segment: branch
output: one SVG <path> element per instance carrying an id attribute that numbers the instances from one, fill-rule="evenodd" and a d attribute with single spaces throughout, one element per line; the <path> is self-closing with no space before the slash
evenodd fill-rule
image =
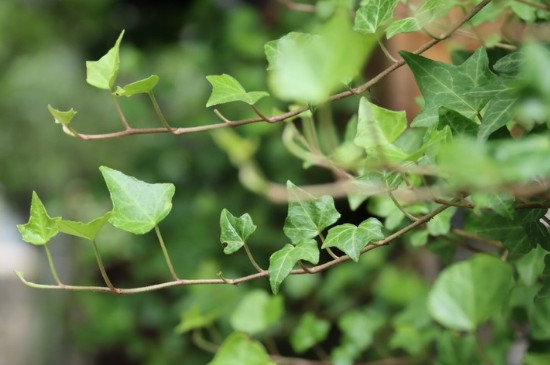
<path id="1" fill-rule="evenodd" d="M 316 6 L 308 4 L 297 3 L 289 0 L 279 0 L 279 2 L 286 6 L 288 9 L 296 11 L 309 12 L 316 12 Z"/>
<path id="2" fill-rule="evenodd" d="M 251 118 L 234 121 L 224 120 L 224 123 L 220 123 L 194 127 L 172 128 L 173 129 L 161 128 L 133 128 L 129 127 L 122 131 L 102 134 L 78 134 L 77 137 L 83 140 L 91 140 L 115 138 L 139 134 L 170 133 L 177 135 L 206 131 L 220 128 L 237 127 L 248 124 L 268 121 L 271 123 L 281 122 L 289 118 L 294 117 L 305 111 L 309 110 L 309 106 L 303 106 L 294 110 L 276 115 Z M 347 90 L 333 95 L 325 101 L 330 102 L 361 94 L 379 82 L 388 75 L 397 69 L 405 65 L 405 61 L 401 59 L 391 65 L 374 77 L 365 83 L 355 88 L 351 88 Z M 439 38 L 431 40 L 412 53 L 418 55 L 423 53 L 442 41 L 447 39 L 451 36 L 485 7 L 492 0 L 484 0 L 477 5 L 462 19 Z M 281 1 L 284 3 L 296 4 L 289 1 Z"/>
<path id="3" fill-rule="evenodd" d="M 134 288 L 114 288 L 95 286 L 59 285 L 47 285 L 30 282 L 26 280 L 22 272 L 16 272 L 16 274 L 24 284 L 31 287 L 41 289 L 78 291 L 109 292 L 119 294 L 134 294 L 153 291 L 171 287 L 191 285 L 220 284 L 226 284 L 235 285 L 246 282 L 269 276 L 269 271 L 263 269 L 257 273 L 233 279 L 228 279 L 219 274 L 220 278 L 216 279 L 180 279 L 153 285 Z M 448 208 L 450 206 L 441 206 L 382 240 L 369 243 L 360 253 L 363 254 L 379 247 L 387 245 L 404 234 L 417 227 L 425 223 Z M 296 269 L 291 271 L 290 275 L 309 274 L 319 273 L 351 259 L 348 255 L 343 255 L 335 258 L 325 263 L 313 267 Z"/>

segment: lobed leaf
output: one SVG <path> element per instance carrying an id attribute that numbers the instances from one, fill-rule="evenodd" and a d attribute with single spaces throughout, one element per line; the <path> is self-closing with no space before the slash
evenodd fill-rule
<path id="1" fill-rule="evenodd" d="M 205 107 L 237 101 L 241 101 L 253 106 L 260 99 L 269 95 L 269 93 L 262 91 L 247 92 L 237 80 L 231 76 L 226 74 L 220 75 L 211 75 L 206 77 L 213 89 Z"/>
<path id="2" fill-rule="evenodd" d="M 488 319 L 500 308 L 505 304 L 514 280 L 512 267 L 499 259 L 485 254 L 479 254 L 468 260 L 453 265 L 445 269 L 437 279 L 429 294 L 428 305 L 431 316 L 443 325 L 451 329 L 457 330 L 474 331 L 477 327 Z"/>
<path id="3" fill-rule="evenodd" d="M 224 254 L 231 254 L 239 250 L 246 242 L 248 238 L 257 228 L 253 223 L 249 213 L 244 214 L 237 218 L 230 213 L 227 209 L 223 209 L 220 218 L 220 223 L 221 231 L 220 240 L 224 248 Z"/>
<path id="4" fill-rule="evenodd" d="M 61 125 L 65 126 L 69 125 L 72 120 L 77 113 L 73 108 L 67 111 L 61 111 L 54 108 L 50 105 L 48 103 L 48 109 L 50 113 L 54 118 L 56 123 L 63 124 Z"/>
<path id="5" fill-rule="evenodd" d="M 43 245 L 48 243 L 59 231 L 56 223 L 62 218 L 58 217 L 51 218 L 48 214 L 44 206 L 37 193 L 33 190 L 31 204 L 29 221 L 26 224 L 16 225 L 24 241 L 36 245 Z"/>
<path id="6" fill-rule="evenodd" d="M 402 50 L 400 53 L 412 71 L 426 103 L 422 110 L 412 122 L 412 126 L 420 126 L 429 127 L 437 125 L 440 106 L 444 106 L 457 112 L 470 119 L 475 117 L 487 103 L 487 98 L 481 98 L 472 94 L 473 89 L 485 83 L 492 74 L 489 69 L 488 57 L 484 48 L 480 48 L 460 65 L 451 65 L 441 62 L 431 60 Z"/>
<path id="7" fill-rule="evenodd" d="M 384 238 L 382 231 L 382 224 L 377 218 L 368 218 L 358 226 L 348 223 L 336 226 L 330 229 L 326 238 L 321 248 L 336 247 L 347 254 L 350 258 L 356 262 L 358 262 L 362 249 L 367 246 L 370 242 L 380 240 Z"/>
<path id="8" fill-rule="evenodd" d="M 303 260 L 307 261 L 315 265 L 319 260 L 319 251 L 316 240 L 309 239 L 297 243 L 296 245 L 291 244 L 287 244 L 281 249 L 277 251 L 270 256 L 269 273 L 269 278 L 271 287 L 274 294 L 278 293 L 279 287 L 282 282 L 290 273 L 298 261 Z"/>
<path id="9" fill-rule="evenodd" d="M 109 191 L 113 205 L 113 210 L 109 222 L 118 228 L 136 234 L 144 234 L 152 229 L 167 216 L 173 206 L 171 200 L 175 192 L 174 184 L 164 183 L 149 184 L 105 166 L 101 166 L 100 170 L 104 178 Z"/>
<path id="10" fill-rule="evenodd" d="M 118 75 L 120 62 L 119 55 L 119 48 L 125 31 L 123 30 L 120 34 L 114 46 L 102 57 L 97 61 L 86 61 L 86 70 L 87 76 L 86 81 L 91 85 L 101 89 L 112 90 L 115 81 Z"/>
<path id="11" fill-rule="evenodd" d="M 303 240 L 315 237 L 327 227 L 333 224 L 339 219 L 340 215 L 334 205 L 334 199 L 330 196 L 324 196 L 320 198 L 315 198 L 289 181 L 287 183 L 287 189 L 289 196 L 289 200 L 288 212 L 283 229 L 285 234 L 290 238 L 292 243 L 296 243 Z"/>

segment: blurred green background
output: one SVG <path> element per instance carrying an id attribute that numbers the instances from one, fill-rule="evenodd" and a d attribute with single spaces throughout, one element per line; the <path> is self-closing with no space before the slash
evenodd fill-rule
<path id="1" fill-rule="evenodd" d="M 65 135 L 49 114 L 47 104 L 64 111 L 72 107 L 79 111 L 72 125 L 81 133 L 104 133 L 121 129 L 110 94 L 85 83 L 85 60 L 97 60 L 111 47 L 122 29 L 127 29 L 121 48 L 121 70 L 117 84 L 122 85 L 153 74 L 161 76 L 156 95 L 170 123 L 175 127 L 201 125 L 220 122 L 213 112 L 204 108 L 211 90 L 205 75 L 227 73 L 233 75 L 249 90 L 265 89 L 265 59 L 262 48 L 266 41 L 277 38 L 298 26 L 307 30 L 311 15 L 288 11 L 274 1 L 218 1 L 28 0 L 5 0 L 0 3 L 0 114 L 2 122 L 0 137 L 0 193 L 7 202 L 11 218 L 2 222 L 14 231 L 13 223 L 24 223 L 27 219 L 32 189 L 37 191 L 52 216 L 87 221 L 110 209 L 108 193 L 97 167 L 106 165 L 149 182 L 171 182 L 177 185 L 173 211 L 161 226 L 171 257 L 181 278 L 215 277 L 221 269 L 227 277 L 252 273 L 252 268 L 244 257 L 223 255 L 219 242 L 219 215 L 223 207 L 238 215 L 249 211 L 259 228 L 254 238 L 258 243 L 257 260 L 266 267 L 269 254 L 285 243 L 281 229 L 287 207 L 265 203 L 265 199 L 246 190 L 239 183 L 238 172 L 208 133 L 181 136 L 159 135 L 125 137 L 121 139 L 84 142 Z M 243 291 L 256 286 L 267 288 L 266 282 L 243 285 L 237 288 L 177 288 L 154 293 L 123 297 L 90 293 L 67 293 L 33 290 L 12 281 L 2 281 L 5 294 L 9 285 L 15 285 L 32 314 L 29 336 L 10 351 L 24 351 L 27 360 L 34 364 L 137 364 L 206 363 L 212 356 L 191 343 L 191 336 L 174 333 L 182 312 L 197 305 L 230 313 Z M 155 237 L 151 234 L 135 237 L 107 227 L 97 240 L 111 278 L 118 287 L 140 286 L 170 280 Z M 237 133 L 262 145 L 257 155 L 260 166 L 272 180 L 284 184 L 290 177 L 297 183 L 314 181 L 322 175 L 305 176 L 299 161 L 287 154 L 280 142 L 282 126 L 259 124 L 239 129 Z M 102 284 L 91 248 L 76 239 L 58 236 L 52 243 L 54 258 L 63 282 L 78 284 Z M 135 97 L 121 102 L 131 126 L 160 126 L 146 98 Z M 40 255 L 27 276 L 30 281 L 52 283 L 42 249 L 32 246 L 32 252 Z M 252 112 L 241 106 L 229 106 L 221 109 L 231 119 L 250 117 Z M 2 335 L 7 340 L 14 334 L 14 327 L 5 326 Z M 267 100 L 259 107 L 268 111 L 278 106 Z"/>

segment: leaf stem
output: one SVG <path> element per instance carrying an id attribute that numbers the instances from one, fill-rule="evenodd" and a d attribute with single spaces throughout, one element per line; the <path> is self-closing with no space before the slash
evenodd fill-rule
<path id="1" fill-rule="evenodd" d="M 59 286 L 63 287 L 64 285 L 60 280 L 56 270 L 54 262 L 48 244 L 44 244 L 44 246 L 46 253 L 49 266 L 50 270 L 55 281 Z"/>
<path id="2" fill-rule="evenodd" d="M 103 263 L 98 249 L 95 240 L 91 240 L 92 245 L 97 262 L 101 275 L 106 284 L 113 293 L 118 294 L 119 292 L 117 288 L 113 285 L 108 276 Z"/>
<path id="3" fill-rule="evenodd" d="M 122 110 L 118 101 L 117 97 L 113 95 L 113 99 L 115 106 L 116 109 L 122 123 L 126 131 L 128 131 L 132 129 L 128 123 L 124 114 Z M 83 135 L 79 134 L 79 136 L 83 137 Z"/>
<path id="4" fill-rule="evenodd" d="M 462 230 L 457 228 L 451 228 L 450 231 L 451 232 L 461 237 L 474 240 L 478 242 L 486 244 L 495 247 L 499 248 L 503 248 L 504 247 L 502 243 L 500 241 L 494 240 L 484 237 L 468 232 Z"/>
<path id="5" fill-rule="evenodd" d="M 264 272 L 265 270 L 261 268 L 254 258 L 250 250 L 249 246 L 245 243 L 243 245 L 245 249 L 245 251 L 251 263 L 258 272 Z"/>
<path id="6" fill-rule="evenodd" d="M 170 126 L 165 117 L 159 105 L 153 92 L 154 91 L 151 91 L 147 93 L 149 97 L 155 111 L 155 112 L 161 123 L 171 134 L 175 134 L 174 129 Z"/>
<path id="7" fill-rule="evenodd" d="M 192 337 L 193 343 L 199 348 L 210 353 L 214 353 L 218 352 L 219 346 L 215 344 L 208 341 L 204 338 L 200 329 L 195 329 L 193 332 Z"/>
<path id="8" fill-rule="evenodd" d="M 175 272 L 175 271 L 166 248 L 164 241 L 159 228 L 158 225 L 155 225 L 155 232 L 157 236 L 160 245 L 166 262 L 170 272 L 174 280 L 180 280 Z"/>

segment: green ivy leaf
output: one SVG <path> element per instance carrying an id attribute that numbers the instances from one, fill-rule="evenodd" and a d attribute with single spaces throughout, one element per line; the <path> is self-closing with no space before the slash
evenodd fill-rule
<path id="1" fill-rule="evenodd" d="M 318 318 L 311 312 L 306 312 L 300 319 L 300 321 L 294 329 L 290 337 L 290 343 L 293 349 L 298 353 L 302 353 L 308 350 L 318 343 L 324 340 L 328 335 L 330 328 L 330 322 L 326 320 Z"/>
<path id="2" fill-rule="evenodd" d="M 112 212 L 108 212 L 102 216 L 95 219 L 88 223 L 85 223 L 77 221 L 61 220 L 57 221 L 57 226 L 59 231 L 67 234 L 83 238 L 88 240 L 93 241 L 98 233 L 109 219 L 110 219 Z"/>
<path id="3" fill-rule="evenodd" d="M 220 75 L 213 75 L 205 76 L 213 88 L 211 95 L 207 102 L 206 107 L 221 104 L 238 101 L 244 102 L 250 105 L 254 105 L 259 100 L 264 97 L 269 96 L 268 92 L 260 91 L 246 92 L 242 85 L 234 78 L 232 76 L 225 74 Z"/>
<path id="4" fill-rule="evenodd" d="M 438 124 L 439 107 L 444 106 L 457 112 L 470 119 L 475 117 L 486 104 L 487 99 L 472 96 L 471 91 L 486 82 L 492 74 L 489 69 L 487 53 L 483 48 L 479 49 L 460 65 L 452 65 L 431 60 L 402 50 L 400 53 L 412 71 L 425 100 L 425 106 L 413 121 L 411 125 L 429 127 Z"/>
<path id="5" fill-rule="evenodd" d="M 437 279 L 429 294 L 428 305 L 431 316 L 446 327 L 457 330 L 475 331 L 476 327 L 488 319 L 505 303 L 510 291 L 513 281 L 513 270 L 510 265 L 492 256 L 480 254 L 468 260 L 453 265 L 445 269 Z"/>
<path id="6" fill-rule="evenodd" d="M 290 273 L 298 261 L 303 260 L 307 261 L 315 265 L 319 260 L 319 249 L 316 241 L 312 239 L 308 239 L 297 243 L 296 245 L 291 244 L 287 244 L 281 249 L 277 251 L 270 256 L 270 263 L 268 267 L 270 284 L 274 294 L 278 293 L 279 287 L 282 282 Z"/>
<path id="7" fill-rule="evenodd" d="M 230 321 L 231 325 L 235 330 L 247 333 L 251 335 L 257 334 L 265 331 L 279 322 L 283 313 L 284 309 L 283 297 L 279 296 L 272 296 L 260 289 L 256 289 L 247 293 L 237 307 L 231 316 Z"/>
<path id="8" fill-rule="evenodd" d="M 97 61 L 86 61 L 87 76 L 86 81 L 91 85 L 101 89 L 112 90 L 115 81 L 118 75 L 119 69 L 119 48 L 125 31 L 123 30 L 120 34 L 114 46 L 102 57 Z"/>
<path id="9" fill-rule="evenodd" d="M 238 332 L 234 332 L 224 341 L 212 361 L 206 365 L 277 365 L 270 358 L 262 344 L 249 338 L 246 334 Z"/>
<path id="10" fill-rule="evenodd" d="M 328 22 L 324 23 L 315 35 L 306 35 L 292 33 L 276 41 L 267 43 L 265 49 L 269 64 L 269 69 L 268 81 L 273 93 L 282 99 L 315 104 L 325 101 L 333 91 L 343 88 L 345 83 L 349 83 L 359 72 L 369 52 L 374 48 L 376 41 L 375 36 L 365 36 L 353 31 L 352 27 L 347 16 L 344 12 L 337 12 Z"/>
<path id="11" fill-rule="evenodd" d="M 451 227 L 451 220 L 456 212 L 456 207 L 451 207 L 437 215 L 427 222 L 427 229 L 430 235 L 436 236 L 440 235 L 444 235 L 448 233 Z"/>
<path id="12" fill-rule="evenodd" d="M 471 195 L 471 198 L 475 206 L 474 211 L 475 212 L 480 214 L 482 209 L 490 209 L 499 215 L 507 219 L 512 220 L 515 212 L 514 203 L 515 198 L 513 194 L 504 192 L 503 193 L 487 192 L 476 192 Z"/>
<path id="13" fill-rule="evenodd" d="M 171 200 L 175 192 L 175 188 L 173 184 L 163 183 L 149 184 L 105 166 L 101 166 L 100 169 L 110 193 L 113 206 L 112 216 L 108 221 L 118 228 L 136 234 L 144 234 L 152 229 L 167 216 L 173 206 Z"/>
<path id="14" fill-rule="evenodd" d="M 192 330 L 207 327 L 211 325 L 220 315 L 218 312 L 211 311 L 206 313 L 203 312 L 199 305 L 195 305 L 191 308 L 183 313 L 180 323 L 176 326 L 175 331 L 176 333 L 181 334 L 188 332 Z"/>
<path id="15" fill-rule="evenodd" d="M 67 111 L 61 111 L 54 108 L 50 105 L 48 103 L 48 109 L 50 113 L 54 118 L 56 123 L 61 124 L 65 126 L 69 125 L 72 120 L 77 113 L 73 108 Z"/>
<path id="16" fill-rule="evenodd" d="M 357 10 L 356 13 L 354 26 L 354 30 L 367 34 L 377 33 L 379 29 L 387 23 L 387 21 L 391 19 L 394 10 L 399 0 L 371 0 L 373 1 L 368 1 Z"/>
<path id="17" fill-rule="evenodd" d="M 372 103 L 366 98 L 362 97 L 360 103 L 358 117 L 357 133 L 353 142 L 366 150 L 367 154 L 385 154 L 390 153 L 390 148 L 401 154 L 404 159 L 407 155 L 400 148 L 390 145 L 398 139 L 407 128 L 407 122 L 405 112 L 401 111 L 397 112 L 379 107 Z"/>
<path id="18" fill-rule="evenodd" d="M 388 26 L 386 31 L 386 35 L 388 39 L 399 33 L 408 33 L 420 30 L 436 18 L 448 12 L 455 5 L 455 1 L 443 0 L 424 0 L 416 10 L 413 17 L 410 17 L 397 20 Z"/>
<path id="19" fill-rule="evenodd" d="M 543 272 L 545 264 L 544 260 L 548 253 L 540 246 L 535 249 L 531 251 L 519 259 L 514 263 L 518 272 L 519 278 L 525 285 L 530 286 L 534 285 Z"/>
<path id="20" fill-rule="evenodd" d="M 336 247 L 347 254 L 350 258 L 356 262 L 358 262 L 362 249 L 370 243 L 370 242 L 380 240 L 384 238 L 382 231 L 382 224 L 377 218 L 368 218 L 358 226 L 348 223 L 336 226 L 330 229 L 324 242 L 321 248 Z"/>
<path id="21" fill-rule="evenodd" d="M 29 221 L 26 224 L 16 225 L 24 241 L 36 245 L 43 245 L 48 243 L 52 237 L 53 237 L 58 233 L 57 222 L 62 218 L 58 217 L 50 218 L 37 193 L 33 190 L 31 204 Z"/>
<path id="22" fill-rule="evenodd" d="M 449 126 L 454 136 L 461 134 L 472 136 L 476 136 L 479 128 L 479 125 L 472 120 L 453 110 L 442 106 L 439 110 L 439 118 L 438 129 L 443 129 L 445 126 Z"/>
<path id="23" fill-rule="evenodd" d="M 334 205 L 334 199 L 330 196 L 324 196 L 320 198 L 315 198 L 310 194 L 294 185 L 291 181 L 287 181 L 287 189 L 289 196 L 289 201 L 288 214 L 283 229 L 285 234 L 290 238 L 292 243 L 315 237 L 327 227 L 333 224 L 339 219 L 340 215 Z"/>
<path id="24" fill-rule="evenodd" d="M 223 209 L 220 218 L 220 223 L 221 231 L 220 240 L 224 248 L 224 254 L 231 254 L 239 250 L 246 242 L 248 238 L 257 228 L 253 223 L 249 213 L 244 214 L 237 218 L 230 213 L 227 209 Z"/>
<path id="25" fill-rule="evenodd" d="M 124 96 L 128 97 L 132 96 L 136 94 L 145 93 L 147 94 L 151 92 L 157 84 L 160 78 L 156 75 L 152 75 L 147 78 L 128 84 L 123 87 L 117 87 L 117 89 L 114 93 L 114 95 L 119 96 Z"/>

